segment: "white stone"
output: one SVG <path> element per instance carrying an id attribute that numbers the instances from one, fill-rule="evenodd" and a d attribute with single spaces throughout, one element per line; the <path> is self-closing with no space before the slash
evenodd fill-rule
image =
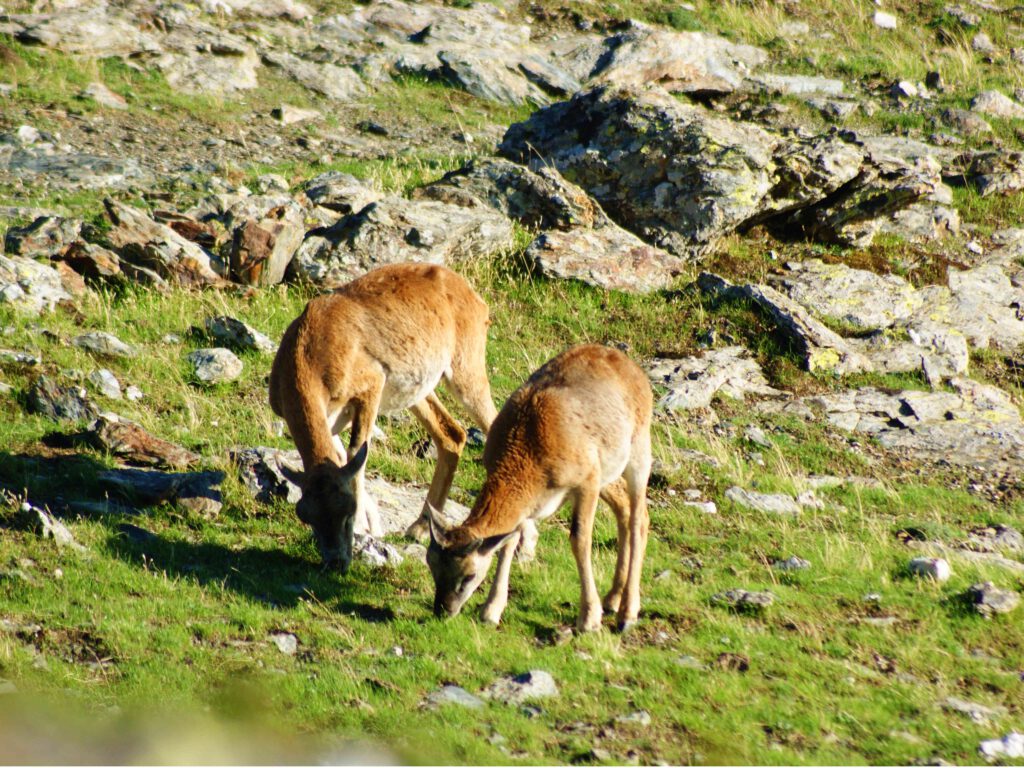
<path id="1" fill-rule="evenodd" d="M 873 17 L 873 21 L 875 25 L 882 29 L 893 30 L 897 29 L 897 18 L 892 14 L 879 10 L 874 13 Z"/>
<path id="2" fill-rule="evenodd" d="M 912 559 L 908 565 L 908 569 L 912 574 L 933 579 L 938 582 L 945 582 L 951 577 L 952 573 L 949 562 L 941 558 L 917 557 Z"/>

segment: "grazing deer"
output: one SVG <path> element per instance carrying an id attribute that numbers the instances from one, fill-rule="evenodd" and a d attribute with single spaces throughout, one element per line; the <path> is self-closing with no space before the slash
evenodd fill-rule
<path id="1" fill-rule="evenodd" d="M 324 563 L 345 572 L 350 564 L 353 532 L 382 533 L 375 504 L 365 491 L 364 472 L 369 440 L 378 412 L 392 412 L 408 407 L 436 442 L 438 460 L 421 517 L 408 528 L 407 535 L 424 536 L 428 529 L 428 508 L 440 509 L 445 502 L 467 434 L 433 392 L 443 377 L 448 389 L 486 433 L 496 415 L 485 367 L 485 350 L 489 308 L 463 278 L 446 268 L 429 264 L 411 263 L 381 267 L 351 282 L 332 294 L 315 298 L 286 330 L 272 367 L 269 385 L 270 403 L 274 412 L 285 419 L 303 461 L 302 496 L 296 508 L 299 519 L 311 526 Z M 337 435 L 351 425 L 347 451 Z"/>
<path id="2" fill-rule="evenodd" d="M 507 603 L 509 568 L 525 522 L 539 521 L 555 512 L 567 495 L 574 503 L 570 539 L 581 582 L 581 600 L 577 628 L 580 632 L 599 630 L 602 620 L 602 607 L 591 568 L 592 527 L 599 496 L 612 507 L 618 522 L 617 561 L 612 586 L 603 603 L 604 610 L 617 613 L 618 628 L 625 630 L 635 623 L 639 610 L 641 569 L 646 547 L 649 522 L 645 496 L 651 461 L 650 430 L 653 396 L 646 374 L 620 350 L 596 345 L 581 345 L 565 351 L 537 370 L 508 400 L 492 425 L 483 453 L 487 479 L 467 519 L 460 525 L 448 531 L 430 510 L 431 542 L 426 556 L 436 585 L 434 614 L 455 616 L 485 577 L 495 551 L 502 548 L 494 580 L 481 614 L 483 620 L 497 625 Z"/>

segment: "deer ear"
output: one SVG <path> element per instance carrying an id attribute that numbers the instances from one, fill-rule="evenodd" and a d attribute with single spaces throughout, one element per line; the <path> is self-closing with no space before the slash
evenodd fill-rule
<path id="1" fill-rule="evenodd" d="M 474 547 L 479 554 L 485 556 L 489 555 L 502 545 L 512 536 L 518 532 L 516 530 L 506 534 L 499 534 L 481 539 L 474 543 Z"/>
<path id="2" fill-rule="evenodd" d="M 364 466 L 366 462 L 368 454 L 368 443 L 364 442 L 350 461 L 340 468 L 339 473 L 340 479 L 346 482 L 351 480 Z"/>
<path id="3" fill-rule="evenodd" d="M 438 512 L 428 501 L 426 505 L 431 543 L 439 547 L 444 548 L 447 543 L 447 536 L 448 532 Z"/>

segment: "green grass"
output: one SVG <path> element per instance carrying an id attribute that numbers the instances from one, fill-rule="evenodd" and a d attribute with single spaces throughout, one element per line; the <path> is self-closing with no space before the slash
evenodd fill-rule
<path id="1" fill-rule="evenodd" d="M 552 646 L 555 629 L 573 623 L 579 592 L 563 516 L 544 525 L 538 563 L 513 569 L 513 597 L 500 630 L 480 626 L 470 614 L 443 623 L 430 616 L 431 578 L 415 560 L 383 573 L 358 565 L 345 577 L 320 572 L 307 532 L 287 504 L 259 505 L 235 481 L 226 453 L 235 446 L 291 444 L 277 436 L 264 392 L 270 357 L 246 352 L 242 379 L 210 390 L 189 383 L 182 360 L 188 350 L 208 343 L 190 330 L 211 314 L 231 312 L 276 337 L 308 298 L 300 291 L 275 287 L 243 298 L 230 294 L 101 294 L 82 303 L 82 322 L 58 313 L 42 320 L 55 336 L 40 336 L 31 320 L 7 315 L 6 347 L 40 349 L 47 374 L 106 366 L 147 393 L 141 404 L 102 402 L 157 434 L 203 453 L 203 467 L 226 471 L 224 510 L 214 519 L 166 506 L 129 520 L 157 536 L 139 545 L 117 533 L 123 517 L 111 512 L 68 520 L 88 555 L 74 555 L 9 521 L 0 542 L 0 618 L 43 625 L 41 635 L 0 634 L 0 675 L 14 679 L 23 693 L 71 698 L 84 713 L 100 713 L 114 704 L 145 722 L 208 706 L 222 728 L 253 728 L 273 745 L 300 733 L 300 748 L 315 756 L 332 738 L 359 737 L 387 745 L 412 762 L 586 762 L 595 743 L 619 761 L 804 763 L 903 762 L 934 754 L 960 762 L 974 761 L 977 742 L 995 733 L 937 705 L 948 694 L 1008 707 L 1007 731 L 1024 704 L 1015 672 L 1024 664 L 1024 629 L 1014 620 L 985 621 L 965 611 L 958 595 L 982 577 L 1013 587 L 1005 573 L 954 561 L 954 580 L 939 587 L 903 577 L 908 551 L 894 532 L 912 526 L 956 537 L 978 524 L 1019 520 L 1022 503 L 1000 507 L 926 481 L 889 484 L 885 469 L 820 426 L 785 417 L 768 424 L 773 445 L 757 465 L 748 444 L 666 421 L 655 428 L 655 456 L 677 467 L 651 494 L 652 536 L 644 577 L 644 620 L 631 636 L 603 633 Z M 496 399 L 503 399 L 532 369 L 566 345 L 577 341 L 626 342 L 637 359 L 666 348 L 681 354 L 704 323 L 725 322 L 736 333 L 757 319 L 736 307 L 704 307 L 682 298 L 623 296 L 574 285 L 529 280 L 502 261 L 467 271 L 493 309 L 488 361 Z M 0 480 L 40 498 L 52 497 L 55 476 L 64 494 L 96 495 L 95 474 L 113 461 L 100 453 L 44 450 L 37 441 L 58 425 L 24 415 L 18 397 L 34 374 L 7 366 L 2 376 L 16 391 L 4 399 Z M 537 717 L 497 703 L 478 711 L 422 709 L 423 697 L 447 681 L 477 692 L 499 675 L 538 668 L 550 671 L 562 688 L 559 699 L 541 702 Z M 720 495 L 730 485 L 796 493 L 810 472 L 882 477 L 882 489 L 850 485 L 819 493 L 828 508 L 785 519 L 739 510 Z M 374 446 L 369 469 L 395 479 L 425 483 L 433 467 L 410 450 L 422 435 L 411 419 L 383 420 L 388 441 Z M 109 330 L 144 352 L 132 361 L 97 361 L 64 341 L 92 327 Z M 763 615 L 736 614 L 710 604 L 711 594 L 733 587 L 772 589 L 778 602 Z M 602 583 L 609 578 L 614 556 L 614 524 L 602 512 L 595 535 L 595 558 Z M 482 480 L 478 449 L 467 449 L 452 497 L 468 503 Z M 722 507 L 715 517 L 681 506 L 679 492 L 697 486 Z M 719 469 L 673 461 L 674 446 L 696 448 L 721 459 Z M 284 657 L 266 638 L 275 630 L 293 631 L 301 642 L 298 656 Z M 809 572 L 780 575 L 768 565 L 795 553 L 814 563 Z M 738 427 L 759 421 L 742 406 L 721 402 L 719 413 Z M 652 713 L 649 727 L 616 723 L 614 717 L 640 708 Z M 746 673 L 718 666 L 724 652 L 748 658 Z M 687 669 L 675 661 L 688 654 L 709 668 Z M 863 623 L 875 614 L 894 617 L 890 627 Z M 882 595 L 879 608 L 862 600 L 871 591 Z M 168 332 L 182 336 L 181 345 L 161 341 Z"/>

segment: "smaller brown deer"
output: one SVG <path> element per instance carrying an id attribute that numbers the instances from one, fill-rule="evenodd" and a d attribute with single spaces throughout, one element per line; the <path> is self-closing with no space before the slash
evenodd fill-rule
<path id="1" fill-rule="evenodd" d="M 507 603 L 509 570 L 524 524 L 539 521 L 555 512 L 567 496 L 572 500 L 571 542 L 581 582 L 581 597 L 577 628 L 581 632 L 601 629 L 602 607 L 591 568 L 592 525 L 599 497 L 612 507 L 618 523 L 617 561 L 612 585 L 602 604 L 605 611 L 617 613 L 617 626 L 624 631 L 637 621 L 640 605 L 640 580 L 649 526 L 645 495 L 651 464 L 650 428 L 653 396 L 646 374 L 620 350 L 596 345 L 581 345 L 565 351 L 537 370 L 508 400 L 491 426 L 482 459 L 488 476 L 470 514 L 462 524 L 447 531 L 431 509 L 430 514 L 431 542 L 426 556 L 435 582 L 434 614 L 455 616 L 484 579 L 494 553 L 501 547 L 494 583 L 480 614 L 483 620 L 497 625 Z"/>
<path id="2" fill-rule="evenodd" d="M 366 492 L 363 477 L 371 431 L 378 414 L 408 408 L 424 426 L 437 446 L 438 460 L 421 517 L 406 531 L 411 536 L 427 535 L 428 506 L 440 509 L 445 503 L 467 435 L 463 428 L 447 411 L 433 392 L 441 380 L 485 433 L 496 415 L 485 367 L 485 348 L 489 322 L 487 305 L 461 276 L 441 266 L 410 263 L 380 267 L 349 283 L 333 294 L 312 299 L 284 334 L 270 374 L 269 397 L 274 412 L 284 418 L 303 460 L 302 495 L 296 509 L 299 519 L 312 527 L 324 564 L 348 570 L 354 531 L 381 534 L 376 506 Z M 347 449 L 339 440 L 338 433 L 351 426 Z"/>

